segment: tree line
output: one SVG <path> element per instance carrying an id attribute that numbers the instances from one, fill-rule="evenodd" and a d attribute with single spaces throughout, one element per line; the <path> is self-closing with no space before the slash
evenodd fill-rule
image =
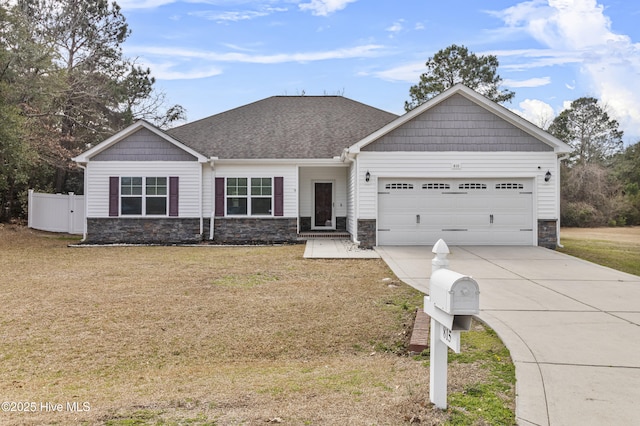
<path id="1" fill-rule="evenodd" d="M 164 94 L 155 89 L 150 69 L 139 66 L 135 59 L 123 56 L 122 45 L 131 32 L 117 3 L 104 0 L 19 0 L 11 4 L 0 2 L 0 222 L 25 218 L 28 188 L 46 192 L 83 192 L 83 174 L 70 159 L 139 119 L 146 119 L 161 128 L 185 119 L 185 111 L 180 105 L 166 106 Z M 596 98 L 584 97 L 572 102 L 571 107 L 562 112 L 544 129 L 574 148 L 572 154 L 562 161 L 561 221 L 566 226 L 640 225 L 640 143 L 625 148 L 617 121 L 609 116 L 605 108 Z M 501 88 L 502 80 L 497 71 L 500 62 L 494 55 L 476 55 L 465 47 L 454 44 L 438 52 L 426 62 L 427 69 L 410 89 L 410 101 L 405 102 L 405 109 L 409 111 L 456 84 L 462 83 L 498 103 L 510 101 L 516 93 Z"/>
<path id="2" fill-rule="evenodd" d="M 619 123 L 608 114 L 606 106 L 594 97 L 582 97 L 573 101 L 568 109 L 564 110 L 549 123 L 539 123 L 542 128 L 569 145 L 573 150 L 561 163 L 561 222 L 563 226 L 583 227 L 640 225 L 640 140 L 624 148 L 623 133 L 619 128 Z M 438 52 L 426 62 L 427 71 L 422 74 L 418 83 L 410 88 L 410 101 L 405 102 L 405 110 L 409 111 L 458 83 L 462 83 L 494 101 L 500 103 L 511 100 L 515 94 L 500 87 L 502 80 L 497 71 L 499 63 L 495 55 L 476 55 L 463 46 L 454 44 Z"/>
<path id="3" fill-rule="evenodd" d="M 164 94 L 154 88 L 155 81 L 149 69 L 138 65 L 135 59 L 123 56 L 122 45 L 131 33 L 119 6 L 106 0 L 19 0 L 12 3 L 0 2 L 0 222 L 21 218 L 25 216 L 28 188 L 44 192 L 83 192 L 82 172 L 71 162 L 71 158 L 115 133 L 138 119 L 145 119 L 161 127 L 185 118 L 185 111 L 180 105 L 166 106 Z"/>

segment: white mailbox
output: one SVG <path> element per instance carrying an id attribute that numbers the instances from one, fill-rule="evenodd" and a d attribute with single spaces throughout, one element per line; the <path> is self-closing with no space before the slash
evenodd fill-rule
<path id="1" fill-rule="evenodd" d="M 447 269 L 440 269 L 433 272 L 430 279 L 430 298 L 432 303 L 438 308 L 450 315 L 457 316 L 477 315 L 479 312 L 479 287 L 476 281 L 472 278 Z"/>
<path id="2" fill-rule="evenodd" d="M 432 270 L 429 295 L 424 297 L 424 310 L 431 318 L 430 345 L 430 399 L 438 408 L 447 409 L 447 363 L 448 351 L 447 347 L 453 349 L 456 353 L 460 353 L 460 332 L 464 330 L 470 331 L 472 316 L 479 314 L 479 286 L 473 278 L 449 270 L 447 257 L 449 250 L 445 242 L 440 238 L 431 251 L 437 255 L 432 261 Z"/>

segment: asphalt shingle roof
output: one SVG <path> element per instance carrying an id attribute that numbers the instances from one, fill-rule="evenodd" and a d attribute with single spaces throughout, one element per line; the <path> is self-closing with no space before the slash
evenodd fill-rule
<path id="1" fill-rule="evenodd" d="M 339 96 L 275 96 L 168 130 L 167 133 L 187 146 L 208 157 L 217 157 L 221 159 L 233 159 L 332 158 L 340 155 L 343 150 L 397 118 L 397 115 Z"/>

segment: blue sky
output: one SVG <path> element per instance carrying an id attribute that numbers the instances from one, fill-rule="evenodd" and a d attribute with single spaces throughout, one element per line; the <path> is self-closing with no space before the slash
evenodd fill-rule
<path id="1" fill-rule="evenodd" d="M 191 121 L 275 95 L 341 95 L 401 115 L 411 85 L 416 84 L 428 58 L 453 43 L 464 45 L 477 54 L 495 54 L 500 62 L 499 73 L 504 80 L 504 87 L 516 92 L 515 100 L 505 105 L 536 124 L 548 123 L 571 101 L 583 96 L 592 96 L 601 100 L 625 133 L 625 143 L 636 143 L 640 138 L 640 2 L 628 0 L 550 0 L 506 1 L 451 0 L 447 1 L 406 0 L 119 0 L 132 33 L 124 46 L 126 56 L 136 58 L 139 64 L 150 67 L 160 89 L 166 93 L 167 103 L 184 105 Z"/>

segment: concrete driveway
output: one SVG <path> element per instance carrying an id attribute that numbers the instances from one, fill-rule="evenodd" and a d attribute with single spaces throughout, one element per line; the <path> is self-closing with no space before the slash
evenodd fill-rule
<path id="1" fill-rule="evenodd" d="M 540 247 L 484 247 L 450 247 L 450 269 L 475 278 L 480 288 L 480 318 L 496 331 L 510 351 L 516 368 L 516 416 L 519 425 L 623 425 L 640 424 L 640 277 L 620 272 Z M 385 247 L 375 249 L 401 280 L 427 294 L 433 254 L 430 247 Z"/>

